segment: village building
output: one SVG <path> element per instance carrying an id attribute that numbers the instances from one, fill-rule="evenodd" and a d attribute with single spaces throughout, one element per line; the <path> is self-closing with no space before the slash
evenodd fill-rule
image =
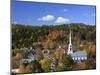
<path id="1" fill-rule="evenodd" d="M 23 50 L 23 57 L 20 62 L 20 64 L 28 64 L 35 60 L 37 60 L 36 53 L 35 51 L 31 46 L 30 49 L 26 48 L 24 50 L 24 48 L 20 50 Z"/>

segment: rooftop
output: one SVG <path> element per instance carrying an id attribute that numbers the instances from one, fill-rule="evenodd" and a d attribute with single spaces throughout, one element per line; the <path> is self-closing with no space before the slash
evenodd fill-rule
<path id="1" fill-rule="evenodd" d="M 87 55 L 86 51 L 77 51 L 72 54 L 70 55 L 73 57 L 82 57 L 87 56 Z"/>

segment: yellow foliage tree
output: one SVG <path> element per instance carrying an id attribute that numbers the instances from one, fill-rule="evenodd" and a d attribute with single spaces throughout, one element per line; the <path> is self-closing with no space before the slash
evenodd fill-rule
<path id="1" fill-rule="evenodd" d="M 13 54 L 16 55 L 17 53 L 21 53 L 21 50 L 17 48 L 16 47 L 13 51 Z"/>
<path id="2" fill-rule="evenodd" d="M 50 59 L 44 59 L 40 60 L 39 64 L 40 63 L 42 68 L 47 72 L 50 70 L 50 66 L 51 62 Z"/>
<path id="3" fill-rule="evenodd" d="M 64 69 L 64 64 L 60 62 L 57 67 L 57 71 L 63 71 Z"/>

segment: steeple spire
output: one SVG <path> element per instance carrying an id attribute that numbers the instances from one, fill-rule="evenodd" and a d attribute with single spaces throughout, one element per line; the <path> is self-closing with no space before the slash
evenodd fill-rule
<path id="1" fill-rule="evenodd" d="M 71 37 L 71 29 L 70 27 L 69 39 L 69 44 L 67 54 L 70 55 L 68 54 L 73 54 L 72 44 Z"/>
<path id="2" fill-rule="evenodd" d="M 69 40 L 69 44 L 73 44 L 71 42 L 71 31 L 70 29 Z"/>

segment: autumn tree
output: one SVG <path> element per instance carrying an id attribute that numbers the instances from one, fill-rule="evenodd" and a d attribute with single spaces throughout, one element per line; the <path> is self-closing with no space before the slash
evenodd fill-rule
<path id="1" fill-rule="evenodd" d="M 15 57 L 16 59 L 17 60 L 23 59 L 22 58 L 22 54 L 21 53 L 17 53 Z"/>
<path id="2" fill-rule="evenodd" d="M 26 69 L 24 65 L 20 65 L 19 68 L 19 73 L 26 73 Z"/>
<path id="3" fill-rule="evenodd" d="M 56 58 L 58 61 L 62 61 L 63 57 L 64 59 L 65 50 L 61 48 L 58 48 L 55 53 L 56 57 Z"/>
<path id="4" fill-rule="evenodd" d="M 81 62 L 83 63 L 79 63 L 77 66 L 77 67 L 79 70 L 83 70 L 87 69 L 87 66 L 85 62 Z"/>
<path id="5" fill-rule="evenodd" d="M 45 72 L 46 72 L 50 71 L 50 67 L 51 61 L 50 59 L 44 59 L 40 60 L 41 67 L 42 67 Z"/>
<path id="6" fill-rule="evenodd" d="M 46 48 L 51 49 L 55 47 L 55 42 L 50 39 L 48 39 L 44 42 L 43 43 L 44 48 Z"/>
<path id="7" fill-rule="evenodd" d="M 16 56 L 17 53 L 21 53 L 21 50 L 17 48 L 16 48 L 12 50 L 12 55 L 15 56 Z"/>
<path id="8" fill-rule="evenodd" d="M 12 57 L 12 68 L 14 69 L 18 68 L 20 64 L 19 61 L 20 60 L 18 60 L 14 57 Z"/>
<path id="9" fill-rule="evenodd" d="M 13 67 L 11 68 L 18 68 L 20 64 L 20 60 L 22 59 L 22 54 L 18 51 L 19 52 L 15 52 L 15 56 L 12 57 L 12 65 Z"/>
<path id="10" fill-rule="evenodd" d="M 26 73 L 32 73 L 33 72 L 33 68 L 32 64 L 30 64 L 26 66 Z"/>
<path id="11" fill-rule="evenodd" d="M 42 50 L 40 48 L 36 48 L 37 59 L 39 60 L 43 59 L 43 57 Z"/>

